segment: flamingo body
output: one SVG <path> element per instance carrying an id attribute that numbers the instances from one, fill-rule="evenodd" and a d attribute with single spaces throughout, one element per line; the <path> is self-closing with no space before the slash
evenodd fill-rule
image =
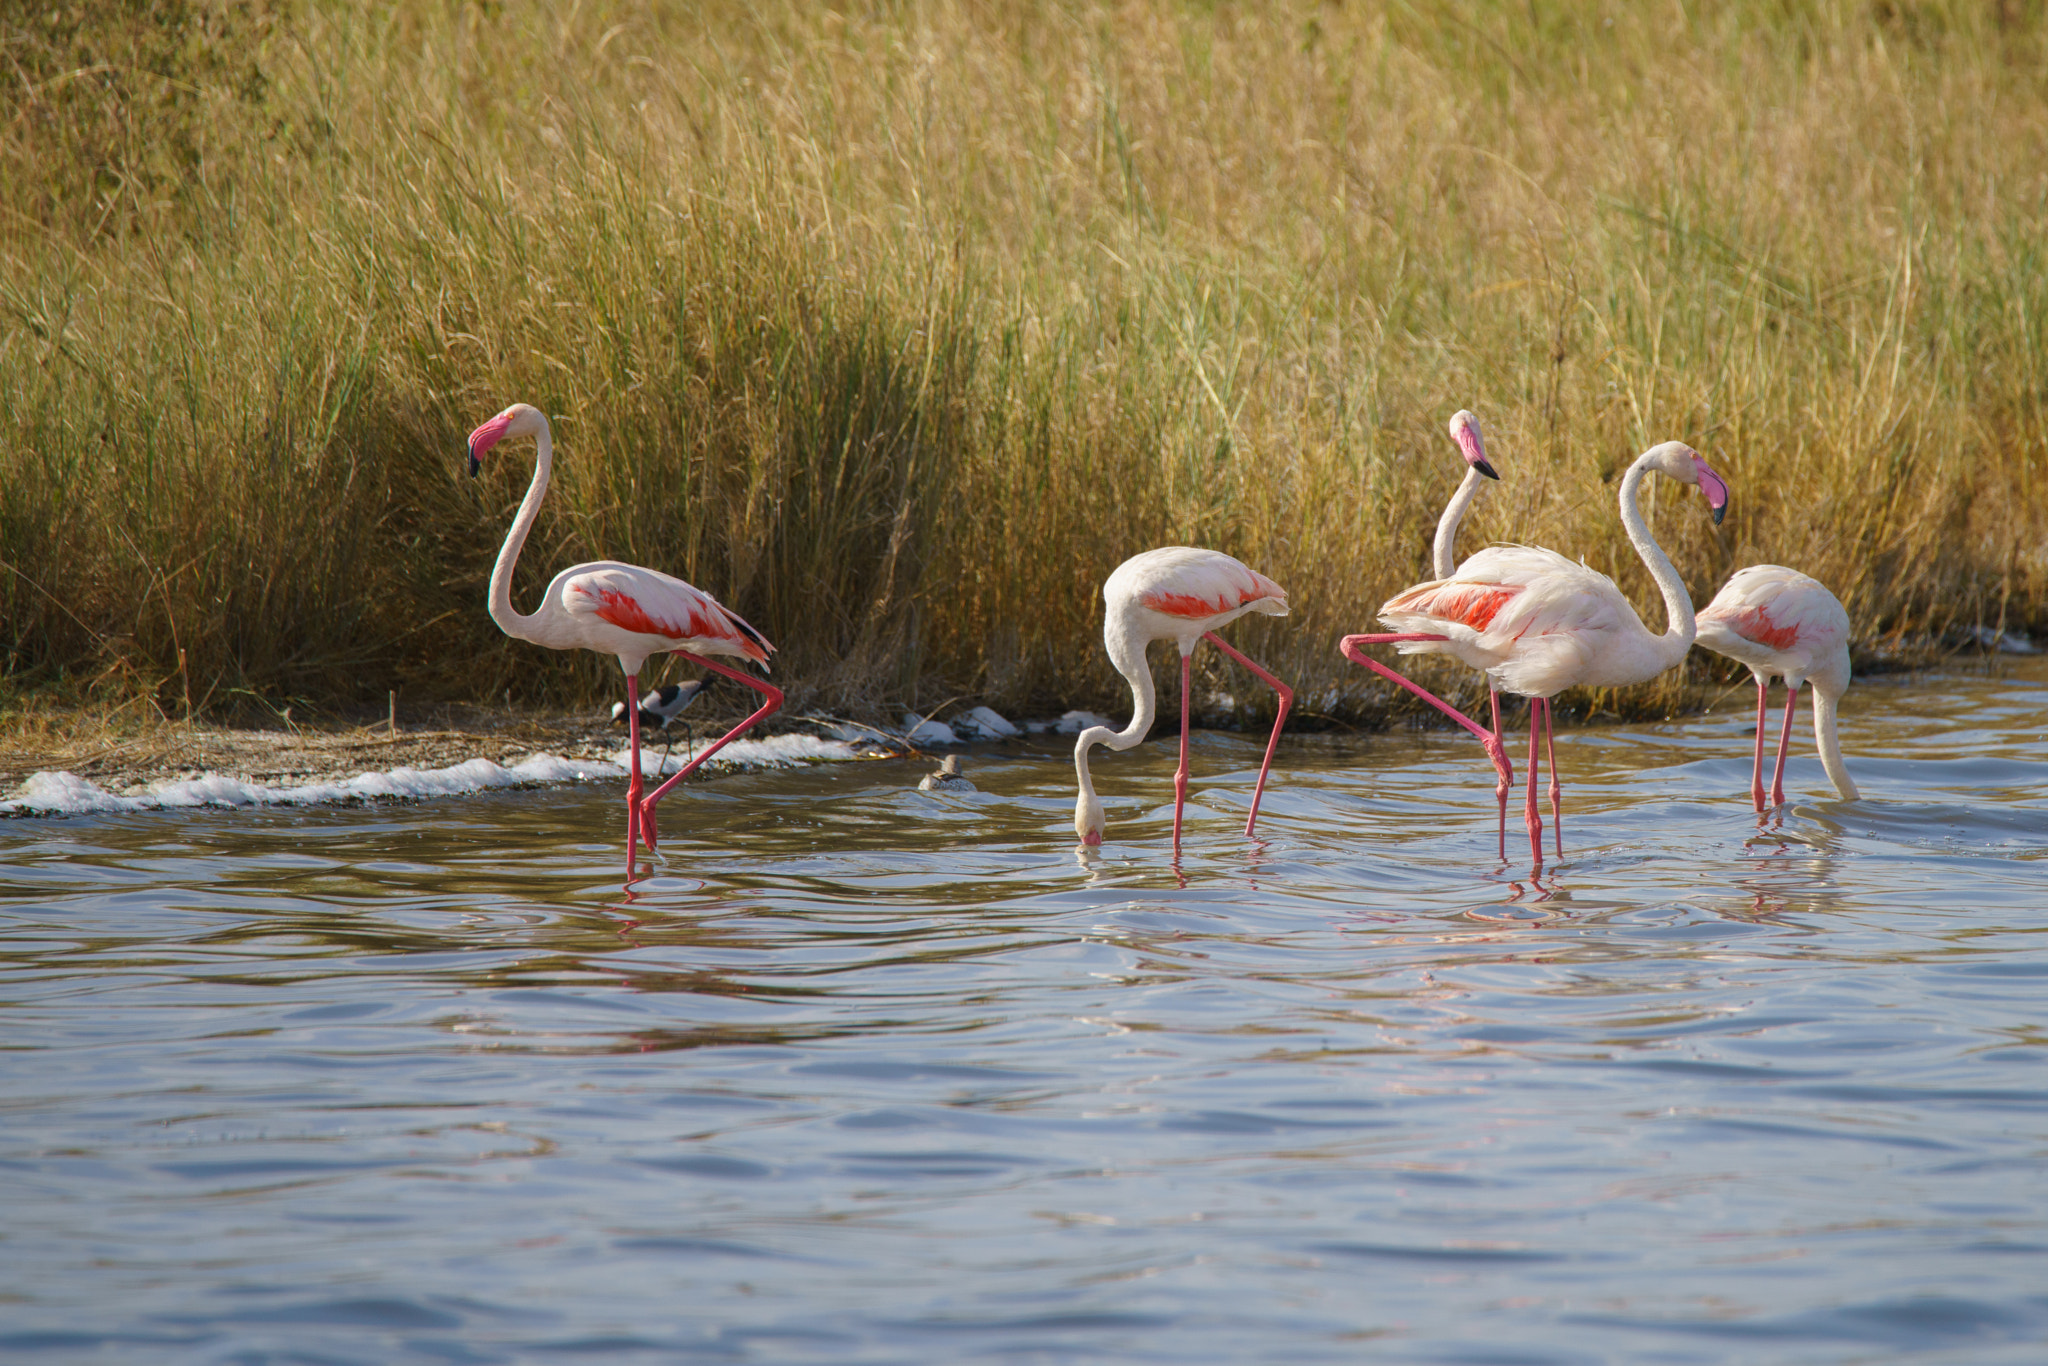
<path id="1" fill-rule="evenodd" d="M 1098 743 L 1122 751 L 1143 741 L 1157 710 L 1155 684 L 1143 651 L 1154 640 L 1174 640 L 1182 665 L 1182 739 L 1180 768 L 1176 775 L 1174 841 L 1177 850 L 1187 781 L 1189 655 L 1204 636 L 1266 680 L 1281 695 L 1278 713 L 1245 830 L 1252 833 L 1271 758 L 1293 697 L 1291 690 L 1212 633 L 1249 612 L 1283 616 L 1288 612 L 1286 591 L 1276 582 L 1223 552 L 1175 545 L 1144 552 L 1120 564 L 1104 584 L 1104 643 L 1113 664 L 1132 686 L 1135 716 L 1121 732 L 1105 726 L 1088 727 L 1077 737 L 1075 759 L 1079 785 L 1074 826 L 1084 845 L 1100 844 L 1105 816 L 1092 784 L 1087 751 Z"/>
<path id="2" fill-rule="evenodd" d="M 1758 723 L 1751 795 L 1759 811 L 1765 809 L 1761 772 L 1768 684 L 1771 677 L 1783 677 L 1788 691 L 1772 789 L 1772 804 L 1784 802 L 1782 781 L 1798 690 L 1808 682 L 1812 683 L 1816 745 L 1828 776 L 1842 798 L 1852 800 L 1861 795 L 1843 763 L 1836 731 L 1836 708 L 1851 679 L 1849 616 L 1838 599 L 1820 582 L 1798 571 L 1776 565 L 1758 565 L 1739 570 L 1699 615 L 1697 644 L 1750 667 L 1758 685 Z"/>

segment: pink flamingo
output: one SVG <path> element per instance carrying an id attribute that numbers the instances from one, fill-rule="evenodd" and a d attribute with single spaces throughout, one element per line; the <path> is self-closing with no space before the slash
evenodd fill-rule
<path id="1" fill-rule="evenodd" d="M 1457 411 L 1447 427 L 1469 468 L 1440 517 L 1432 546 L 1433 569 L 1438 581 L 1449 579 L 1456 571 L 1455 540 L 1459 526 L 1481 488 L 1481 477 L 1498 480 L 1497 474 L 1486 458 L 1479 418 L 1468 410 Z M 1343 653 L 1433 703 L 1486 742 L 1489 738 L 1460 713 L 1397 673 L 1357 653 L 1358 645 L 1406 641 L 1409 636 L 1372 634 L 1345 637 Z M 1489 700 L 1493 726 L 1487 751 L 1497 769 L 1496 793 L 1499 805 L 1499 856 L 1505 860 L 1505 818 L 1513 774 L 1502 743 L 1498 693 L 1489 680 Z"/>
<path id="2" fill-rule="evenodd" d="M 537 452 L 534 476 L 495 565 L 489 588 L 489 614 L 506 634 L 554 649 L 587 649 L 616 656 L 626 676 L 631 770 L 628 792 L 629 869 L 640 840 L 653 852 L 657 839 L 655 806 L 665 794 L 711 755 L 778 708 L 784 697 L 778 689 L 713 659 L 714 655 L 751 661 L 766 669 L 773 646 L 743 619 L 694 586 L 651 569 L 607 560 L 580 564 L 561 571 L 548 586 L 538 612 L 520 615 L 511 605 L 510 590 L 515 566 L 550 483 L 552 455 L 551 433 L 545 416 L 523 402 L 510 406 L 475 429 L 468 438 L 469 474 L 476 477 L 483 456 L 505 437 L 534 436 Z M 648 656 L 666 651 L 686 651 L 694 661 L 766 695 L 765 704 L 643 799 L 637 677 Z"/>
<path id="3" fill-rule="evenodd" d="M 1769 679 L 1780 675 L 1786 680 L 1786 701 L 1770 798 L 1772 807 L 1784 805 L 1783 778 L 1798 693 L 1803 681 L 1812 685 L 1816 745 L 1825 770 L 1841 798 L 1854 801 L 1861 795 L 1845 769 L 1836 731 L 1836 707 L 1850 680 L 1849 619 L 1841 603 L 1824 585 L 1804 574 L 1778 565 L 1758 565 L 1739 570 L 1699 615 L 1697 644 L 1750 667 L 1758 687 L 1757 727 L 1753 760 L 1752 799 L 1757 812 L 1765 811 L 1765 792 L 1761 777 Z"/>
<path id="4" fill-rule="evenodd" d="M 1539 733 L 1545 741 L 1552 771 L 1549 789 L 1559 857 L 1561 853 L 1561 785 L 1555 773 L 1554 726 L 1549 699 L 1571 685 L 1620 686 L 1647 680 L 1681 662 L 1697 629 L 1691 600 L 1674 566 L 1649 531 L 1638 506 L 1641 481 L 1651 471 L 1702 489 L 1715 523 L 1723 519 L 1728 486 L 1690 446 L 1667 441 L 1638 456 L 1621 481 L 1619 500 L 1623 528 L 1664 596 L 1669 626 L 1661 636 L 1650 632 L 1609 577 L 1546 549 L 1495 545 L 1470 558 L 1452 577 L 1407 588 L 1382 606 L 1381 618 L 1396 634 L 1345 638 L 1345 655 L 1401 682 L 1459 721 L 1485 743 L 1499 770 L 1507 772 L 1500 742 L 1454 709 L 1357 652 L 1356 644 L 1392 640 L 1405 653 L 1445 653 L 1487 674 L 1498 689 L 1530 698 L 1530 755 L 1525 816 L 1534 860 L 1542 863 L 1541 823 L 1537 802 Z"/>
<path id="5" fill-rule="evenodd" d="M 1121 732 L 1100 725 L 1081 731 L 1074 752 L 1079 786 L 1074 825 L 1084 845 L 1100 846 L 1105 820 L 1090 774 L 1087 751 L 1098 743 L 1122 752 L 1143 741 L 1156 715 L 1155 679 L 1145 658 L 1145 646 L 1156 640 L 1175 640 L 1181 658 L 1181 729 L 1179 766 L 1175 776 L 1174 847 L 1178 853 L 1189 774 L 1189 658 L 1198 641 L 1204 637 L 1270 685 L 1279 696 L 1278 710 L 1244 831 L 1251 836 L 1274 752 L 1294 696 L 1290 688 L 1217 636 L 1215 631 L 1250 611 L 1283 617 L 1288 611 L 1285 589 L 1232 557 L 1212 550 L 1175 546 L 1151 550 L 1127 559 L 1105 582 L 1104 642 L 1112 663 L 1131 685 L 1135 716 Z"/>

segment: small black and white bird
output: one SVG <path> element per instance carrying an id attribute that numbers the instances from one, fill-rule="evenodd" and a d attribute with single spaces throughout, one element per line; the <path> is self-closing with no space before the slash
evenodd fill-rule
<path id="1" fill-rule="evenodd" d="M 921 791 L 948 791 L 965 792 L 977 790 L 972 782 L 961 774 L 958 756 L 949 755 L 944 757 L 938 770 L 925 776 L 918 785 Z"/>
<path id="2" fill-rule="evenodd" d="M 639 702 L 639 719 L 643 733 L 649 730 L 663 730 L 683 712 L 705 691 L 711 680 L 707 678 L 676 684 L 666 684 L 647 693 Z M 622 724 L 628 720 L 625 702 L 614 702 L 612 709 L 612 722 Z M 690 748 L 694 742 L 687 723 L 679 723 Z M 662 761 L 665 765 L 675 737 L 671 735 Z"/>

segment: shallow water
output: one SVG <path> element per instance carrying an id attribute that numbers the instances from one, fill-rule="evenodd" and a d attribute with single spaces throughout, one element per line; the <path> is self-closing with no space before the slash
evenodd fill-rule
<path id="1" fill-rule="evenodd" d="M 1832 801 L 1809 746 L 1790 766 L 1794 808 L 1762 829 L 1746 802 L 1751 691 L 1736 687 L 1712 716 L 1561 733 L 1567 857 L 1531 878 L 1516 817 L 1505 868 L 1494 859 L 1492 780 L 1472 743 L 1449 733 L 1289 741 L 1254 844 L 1240 834 L 1258 738 L 1202 733 L 1184 858 L 1167 855 L 1169 740 L 1096 760 L 1112 823 L 1101 859 L 1074 851 L 1068 742 L 1011 743 L 969 757 L 978 794 L 918 794 L 921 765 L 865 763 L 713 779 L 665 805 L 666 870 L 621 895 L 622 809 L 613 783 L 356 807 L 178 811 L 0 822 L 6 1062 L 0 1068 L 0 1355 L 27 1362 L 1996 1362 L 2048 1360 L 2048 665 L 2004 674 L 1858 683 L 1845 704 L 1844 737 L 1865 801 Z"/>

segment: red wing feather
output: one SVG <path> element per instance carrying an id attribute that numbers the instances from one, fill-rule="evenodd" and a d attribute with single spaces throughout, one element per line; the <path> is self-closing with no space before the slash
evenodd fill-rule
<path id="1" fill-rule="evenodd" d="M 1406 591 L 1387 603 L 1381 611 L 1410 612 L 1463 624 L 1478 632 L 1484 632 L 1497 614 L 1523 591 L 1522 586 L 1459 582 L 1454 580 L 1421 585 Z"/>
<path id="2" fill-rule="evenodd" d="M 670 621 L 650 615 L 635 597 L 622 591 L 605 588 L 591 589 L 578 584 L 577 590 L 598 599 L 601 604 L 593 613 L 600 618 L 627 631 L 672 639 L 691 638 L 714 634 L 711 623 L 707 622 L 692 608 L 686 621 Z M 720 636 L 728 633 L 718 630 Z"/>
<path id="3" fill-rule="evenodd" d="M 1276 595 L 1262 584 L 1237 591 L 1237 601 L 1231 602 L 1227 593 L 1215 602 L 1194 594 L 1160 592 L 1145 593 L 1139 600 L 1147 608 L 1166 615 L 1195 619 L 1218 615 L 1260 598 Z"/>
<path id="4" fill-rule="evenodd" d="M 1773 650 L 1787 650 L 1799 644 L 1799 629 L 1796 625 L 1782 626 L 1775 623 L 1764 608 L 1752 606 L 1737 611 L 1714 614 L 1738 636 Z"/>

